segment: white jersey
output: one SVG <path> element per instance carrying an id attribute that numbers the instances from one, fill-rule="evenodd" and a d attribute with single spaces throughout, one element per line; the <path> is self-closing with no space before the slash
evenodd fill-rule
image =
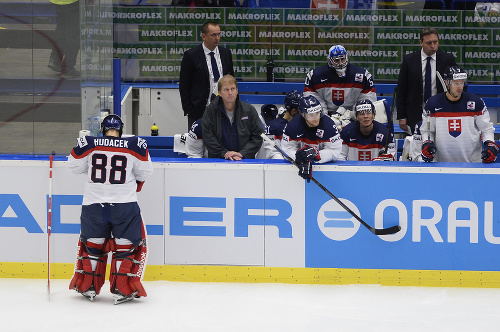
<path id="1" fill-rule="evenodd" d="M 347 68 L 345 77 L 339 77 L 335 70 L 326 65 L 316 68 L 308 73 L 305 81 L 304 96 L 313 95 L 321 104 L 325 113 L 331 115 L 335 113 L 340 106 L 348 110 L 352 110 L 352 108 L 357 101 L 367 99 L 373 102 L 377 99 L 372 76 L 366 69 L 350 64 Z"/>
<path id="2" fill-rule="evenodd" d="M 420 127 L 423 121 L 419 121 L 415 126 L 414 132 L 412 136 L 405 136 L 404 143 L 401 156 L 400 161 L 405 161 L 424 162 L 422 158 L 421 152 L 422 148 L 422 136 L 420 131 Z"/>
<path id="3" fill-rule="evenodd" d="M 201 125 L 201 118 L 193 123 L 189 132 L 186 136 L 185 146 L 185 150 L 188 158 L 208 158 L 208 153 L 205 148 L 203 142 L 202 130 Z"/>
<path id="4" fill-rule="evenodd" d="M 432 97 L 427 102 L 422 117 L 422 124 L 420 128 L 422 135 L 422 142 L 429 140 L 433 141 L 436 146 L 436 154 L 434 160 L 442 162 L 481 162 L 482 141 L 494 141 L 494 128 L 484 101 L 477 95 L 463 91 L 461 99 L 455 102 L 449 101 L 446 97 L 446 93 L 442 93 Z"/>
<path id="5" fill-rule="evenodd" d="M 97 203 L 120 203 L 137 202 L 136 181 L 144 181 L 153 173 L 153 166 L 148 152 L 146 140 L 135 136 L 125 138 L 119 137 L 96 137 L 86 136 L 77 139 L 77 146 L 72 151 L 68 158 L 67 167 L 68 171 L 75 174 L 88 173 L 82 206 Z"/>

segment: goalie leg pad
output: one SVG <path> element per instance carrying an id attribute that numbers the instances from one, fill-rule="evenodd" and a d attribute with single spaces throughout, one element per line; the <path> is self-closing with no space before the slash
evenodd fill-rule
<path id="1" fill-rule="evenodd" d="M 104 285 L 107 260 L 107 252 L 104 252 L 104 244 L 99 244 L 87 241 L 85 243 L 79 240 L 78 245 L 78 249 L 74 275 L 70 283 L 69 289 L 73 289 L 80 293 L 92 301 L 95 296 L 99 294 L 103 283 Z M 92 260 L 96 263 L 92 265 Z M 95 269 L 91 266 L 95 265 Z"/>
<path id="2" fill-rule="evenodd" d="M 115 245 L 111 266 L 110 281 L 110 291 L 117 296 L 114 298 L 116 299 L 115 304 L 117 304 L 128 301 L 136 297 L 146 297 L 147 294 L 141 282 L 142 277 L 145 269 L 147 254 L 146 242 L 144 238 L 138 246 L 134 248 L 133 244 Z"/>

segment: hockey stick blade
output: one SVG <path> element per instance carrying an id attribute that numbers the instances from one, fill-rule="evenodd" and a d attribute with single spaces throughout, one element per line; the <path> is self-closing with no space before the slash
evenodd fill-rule
<path id="1" fill-rule="evenodd" d="M 349 213 L 365 227 L 371 232 L 376 235 L 385 235 L 394 234 L 400 231 L 401 229 L 400 225 L 393 226 L 388 228 L 378 229 L 374 228 L 369 225 L 348 207 L 338 198 L 325 187 L 316 179 L 313 177 L 310 179 L 323 190 L 327 194 L 339 204 L 343 209 Z M 294 165 L 298 168 L 298 166 L 294 160 L 289 156 L 285 152 L 263 133 L 261 135 L 265 141 L 273 145 L 276 150 L 288 161 Z"/>

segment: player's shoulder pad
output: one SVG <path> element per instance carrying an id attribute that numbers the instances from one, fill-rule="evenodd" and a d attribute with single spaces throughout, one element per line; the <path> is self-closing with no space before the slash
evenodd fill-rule
<path id="1" fill-rule="evenodd" d="M 356 126 L 357 121 L 350 122 L 350 123 L 344 127 L 340 133 L 341 138 L 344 140 L 348 139 L 355 136 Z"/>
<path id="2" fill-rule="evenodd" d="M 127 141 L 128 143 L 128 149 L 133 152 L 143 157 L 147 156 L 148 152 L 147 140 L 137 136 L 130 136 L 132 137 L 120 138 Z"/>
<path id="3" fill-rule="evenodd" d="M 383 133 L 385 135 L 387 133 L 388 129 L 386 125 L 374 120 L 373 122 L 374 124 L 374 131 L 376 131 L 378 133 Z"/>
<path id="4" fill-rule="evenodd" d="M 331 140 L 334 138 L 333 142 L 338 140 L 341 139 L 339 130 L 336 126 L 334 121 L 328 116 L 323 116 L 318 127 L 318 130 L 322 130 L 323 132 L 323 139 L 328 138 Z"/>
<path id="5" fill-rule="evenodd" d="M 95 138 L 91 136 L 86 136 L 82 137 L 78 137 L 76 146 L 73 148 L 73 152 L 75 156 L 80 156 L 84 154 L 95 147 L 93 138 Z"/>

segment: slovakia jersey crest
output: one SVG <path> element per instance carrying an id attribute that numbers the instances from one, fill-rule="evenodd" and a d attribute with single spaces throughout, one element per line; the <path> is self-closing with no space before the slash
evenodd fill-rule
<path id="1" fill-rule="evenodd" d="M 371 151 L 361 150 L 359 150 L 358 153 L 358 160 L 361 161 L 370 161 L 372 160 L 371 155 Z"/>
<path id="2" fill-rule="evenodd" d="M 471 101 L 468 101 L 467 104 L 467 110 L 474 110 L 475 108 L 475 102 Z"/>
<path id="3" fill-rule="evenodd" d="M 449 134 L 454 137 L 456 138 L 457 137 L 461 134 L 461 119 L 448 119 L 448 124 Z"/>
<path id="4" fill-rule="evenodd" d="M 317 129 L 316 136 L 320 138 L 323 138 L 324 134 L 324 130 L 322 129 Z"/>
<path id="5" fill-rule="evenodd" d="M 381 133 L 377 133 L 376 136 L 376 141 L 378 142 L 382 142 L 384 135 Z"/>
<path id="6" fill-rule="evenodd" d="M 356 73 L 358 74 L 355 74 L 355 81 L 360 82 L 364 81 L 363 80 L 363 77 L 364 75 L 360 73 Z"/>
<path id="7" fill-rule="evenodd" d="M 344 102 L 344 90 L 342 90 L 332 89 L 332 100 L 334 103 L 337 102 Z"/>

